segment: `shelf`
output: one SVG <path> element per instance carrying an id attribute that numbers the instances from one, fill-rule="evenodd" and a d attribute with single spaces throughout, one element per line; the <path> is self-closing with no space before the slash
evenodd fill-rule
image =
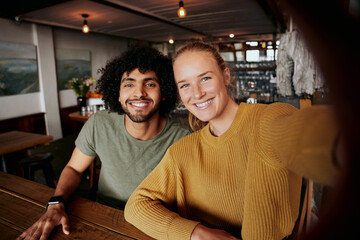
<path id="1" fill-rule="evenodd" d="M 277 68 L 275 67 L 251 67 L 247 68 L 230 68 L 231 71 L 273 71 Z"/>

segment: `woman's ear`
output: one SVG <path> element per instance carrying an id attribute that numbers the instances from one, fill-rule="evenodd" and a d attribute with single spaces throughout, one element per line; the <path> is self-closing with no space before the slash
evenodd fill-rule
<path id="1" fill-rule="evenodd" d="M 228 67 L 226 67 L 223 72 L 224 78 L 224 82 L 226 86 L 230 85 L 231 81 L 230 70 Z"/>

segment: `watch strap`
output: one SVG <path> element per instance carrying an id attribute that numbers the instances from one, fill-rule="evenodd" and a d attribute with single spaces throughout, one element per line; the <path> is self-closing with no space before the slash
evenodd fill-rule
<path id="1" fill-rule="evenodd" d="M 62 203 L 66 208 L 66 203 L 62 196 L 52 196 L 49 200 L 47 204 L 46 205 L 46 209 L 47 209 L 49 205 L 58 204 Z"/>

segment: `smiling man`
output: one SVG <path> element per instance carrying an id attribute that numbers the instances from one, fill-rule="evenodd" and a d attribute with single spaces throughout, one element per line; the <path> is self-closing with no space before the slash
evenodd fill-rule
<path id="1" fill-rule="evenodd" d="M 31 239 L 47 239 L 55 225 L 62 225 L 64 234 L 70 234 L 70 225 L 68 217 L 65 211 L 65 205 L 71 195 L 76 189 L 81 179 L 82 174 L 98 156 L 101 161 L 101 170 L 98 184 L 97 201 L 116 208 L 123 209 L 132 192 L 160 161 L 170 145 L 191 132 L 189 127 L 167 117 L 177 102 L 177 90 L 174 80 L 171 60 L 153 48 L 147 47 L 133 47 L 128 50 L 118 57 L 107 63 L 106 67 L 99 70 L 102 74 L 96 86 L 103 94 L 103 99 L 107 110 L 97 112 L 85 124 L 75 142 L 76 146 L 70 160 L 63 170 L 54 194 L 50 200 L 46 211 L 43 216 L 18 238 L 22 239 L 32 237 Z"/>
<path id="2" fill-rule="evenodd" d="M 134 122 L 145 122 L 152 118 L 154 114 L 158 113 L 161 100 L 161 94 L 159 85 L 159 81 L 154 71 L 148 71 L 144 73 L 140 73 L 139 69 L 135 69 L 130 73 L 124 73 L 121 82 L 120 93 L 119 100 L 127 117 L 131 119 Z"/>

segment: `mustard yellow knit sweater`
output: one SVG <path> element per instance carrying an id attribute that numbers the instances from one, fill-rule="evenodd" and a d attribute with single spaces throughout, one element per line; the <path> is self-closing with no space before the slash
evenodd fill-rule
<path id="1" fill-rule="evenodd" d="M 179 140 L 170 147 L 161 162 L 141 184 L 131 196 L 125 208 L 125 219 L 147 234 L 157 239 L 189 239 L 194 228 L 199 223 L 208 227 L 222 229 L 238 237 L 248 240 L 282 239 L 291 233 L 298 215 L 302 176 L 310 177 L 315 180 L 329 185 L 337 174 L 332 159 L 332 150 L 337 133 L 335 121 L 329 108 L 322 106 L 299 110 L 287 104 L 278 103 L 267 105 L 242 103 L 230 128 L 220 137 L 211 136 L 208 125 L 204 128 Z"/>

